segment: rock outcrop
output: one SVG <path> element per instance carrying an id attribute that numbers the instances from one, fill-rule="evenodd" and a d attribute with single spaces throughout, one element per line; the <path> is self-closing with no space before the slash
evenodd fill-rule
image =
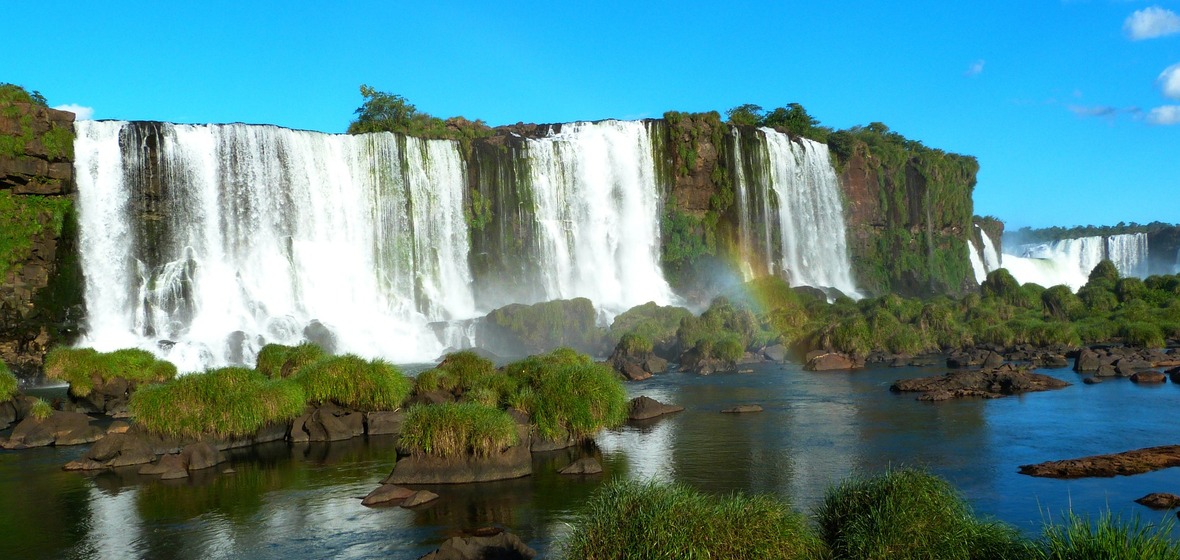
<path id="1" fill-rule="evenodd" d="M 1100 455 L 1019 466 L 1019 473 L 1031 476 L 1053 478 L 1111 477 L 1118 475 L 1126 476 L 1145 473 L 1166 468 L 1180 466 L 1180 445 L 1170 445 L 1135 450 L 1112 454 Z"/>
<path id="2" fill-rule="evenodd" d="M 889 389 L 894 392 L 920 392 L 919 401 L 938 401 L 970 397 L 995 398 L 1031 392 L 1051 390 L 1066 387 L 1069 383 L 1050 376 L 1033 373 L 1029 370 L 1009 365 L 1005 365 L 993 370 L 964 370 L 954 371 L 944 375 L 896 381 Z"/>
<path id="3" fill-rule="evenodd" d="M 684 410 L 684 408 L 676 405 L 668 405 L 646 396 L 641 395 L 632 399 L 629 405 L 629 420 L 638 421 L 652 419 L 667 414 L 678 412 Z"/>

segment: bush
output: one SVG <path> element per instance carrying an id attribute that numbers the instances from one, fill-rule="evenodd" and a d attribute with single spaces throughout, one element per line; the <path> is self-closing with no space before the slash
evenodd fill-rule
<path id="1" fill-rule="evenodd" d="M 1130 346 L 1149 348 L 1163 348 L 1166 342 L 1160 327 L 1154 324 L 1145 322 L 1130 322 L 1122 325 L 1119 330 L 1119 336 L 1123 338 L 1125 343 Z"/>
<path id="2" fill-rule="evenodd" d="M 655 345 L 662 345 L 670 343 L 675 339 L 677 330 L 682 320 L 693 315 L 687 309 L 671 306 L 660 306 L 651 301 L 643 305 L 634 307 L 615 317 L 608 334 L 608 341 L 613 344 L 617 344 L 627 334 L 634 334 L 648 339 Z"/>
<path id="3" fill-rule="evenodd" d="M 654 347 L 652 340 L 642 335 L 634 333 L 627 333 L 621 337 L 616 348 L 616 352 L 621 352 L 625 355 L 632 356 L 643 356 L 652 352 Z"/>
<path id="4" fill-rule="evenodd" d="M 293 381 L 284 379 L 272 380 L 251 369 L 230 367 L 184 376 L 169 382 L 145 386 L 134 392 L 129 403 L 129 409 L 136 422 L 154 432 L 168 436 L 183 436 L 198 437 L 205 434 L 230 437 L 248 435 L 267 425 L 290 421 L 303 412 L 306 400 L 302 387 Z"/>
<path id="5" fill-rule="evenodd" d="M 1027 556 L 1027 545 L 1012 528 L 1000 524 L 980 521 L 974 517 L 965 502 L 946 481 L 922 471 L 904 469 L 865 479 L 851 479 L 829 490 L 815 513 L 821 536 L 835 558 L 925 559 L 955 560 L 964 559 L 1021 558 Z"/>
<path id="6" fill-rule="evenodd" d="M 517 344 L 528 353 L 545 352 L 558 347 L 568 346 L 590 351 L 600 344 L 602 332 L 596 325 L 597 314 L 591 301 L 585 298 L 576 298 L 569 300 L 557 300 L 530 305 L 512 304 L 493 311 L 486 316 L 485 323 L 499 327 L 507 340 Z"/>
<path id="7" fill-rule="evenodd" d="M 603 428 L 615 427 L 625 421 L 627 414 L 627 399 L 625 390 L 617 374 L 609 366 L 593 363 L 588 357 L 564 347 L 546 355 L 533 356 L 505 366 L 504 373 L 518 379 L 519 387 L 516 393 L 507 397 L 508 404 L 531 414 L 539 436 L 556 441 L 589 437 Z"/>
<path id="8" fill-rule="evenodd" d="M 123 349 L 108 353 L 101 353 L 89 348 L 74 349 L 63 347 L 57 347 L 46 355 L 44 365 L 45 373 L 48 378 L 61 380 L 70 384 L 70 392 L 76 396 L 84 397 L 92 391 L 95 381 L 104 382 L 117 378 L 122 378 L 134 383 L 150 383 L 161 382 L 175 378 L 177 371 L 174 365 L 166 361 L 156 359 L 150 352 L 138 349 Z"/>
<path id="9" fill-rule="evenodd" d="M 256 369 L 261 373 L 272 379 L 285 378 L 290 377 L 295 374 L 303 367 L 327 356 L 323 349 L 314 343 L 306 342 L 293 347 L 277 344 L 267 344 L 259 352 L 256 362 Z"/>
<path id="10" fill-rule="evenodd" d="M 410 407 L 406 417 L 398 444 L 413 453 L 443 457 L 487 456 L 519 443 L 514 421 L 508 413 L 493 407 L 475 403 L 444 403 L 432 405 Z"/>
<path id="11" fill-rule="evenodd" d="M 396 410 L 409 395 L 411 383 L 395 366 L 381 360 L 368 361 L 353 355 L 324 358 L 302 367 L 292 379 L 302 387 L 308 400 L 314 402 L 334 402 L 341 406 L 363 411 Z"/>
<path id="12" fill-rule="evenodd" d="M 787 505 L 769 497 L 737 494 L 726 497 L 706 496 L 684 485 L 621 481 L 607 484 L 597 491 L 574 525 L 574 529 L 564 547 L 562 556 L 570 560 L 653 559 L 707 558 L 712 560 L 763 559 L 809 559 L 822 557 L 822 543 L 810 532 L 803 516 L 793 512 Z"/>
<path id="13" fill-rule="evenodd" d="M 18 382 L 16 378 L 10 371 L 4 362 L 0 360 L 0 402 L 8 401 L 14 397 L 18 391 Z"/>
<path id="14" fill-rule="evenodd" d="M 40 420 L 48 419 L 53 413 L 53 409 L 49 402 L 39 398 L 31 405 L 30 414 L 33 418 Z"/>
<path id="15" fill-rule="evenodd" d="M 1094 522 L 1087 518 L 1071 513 L 1066 516 L 1063 523 L 1049 523 L 1044 527 L 1041 557 L 1047 560 L 1098 559 L 1109 560 L 1159 560 L 1180 558 L 1180 545 L 1172 540 L 1170 536 L 1173 522 L 1170 518 L 1160 526 L 1141 525 L 1137 519 L 1126 524 L 1108 512 Z"/>

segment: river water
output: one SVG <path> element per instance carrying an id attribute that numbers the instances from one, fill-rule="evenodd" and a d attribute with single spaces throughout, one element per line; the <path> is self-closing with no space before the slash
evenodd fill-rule
<path id="1" fill-rule="evenodd" d="M 829 485 L 854 474 L 872 474 L 893 466 L 923 466 L 953 482 L 980 514 L 994 516 L 1034 535 L 1044 519 L 1057 518 L 1066 510 L 1097 515 L 1107 509 L 1151 523 L 1169 516 L 1132 503 L 1149 492 L 1180 492 L 1180 468 L 1111 479 L 1051 480 L 1018 475 L 1018 465 L 1180 442 L 1180 432 L 1169 423 L 1180 403 L 1180 385 L 1140 386 L 1122 378 L 1091 386 L 1067 369 L 1044 371 L 1074 384 L 1062 390 L 1000 399 L 926 403 L 887 391 L 894 379 L 943 373 L 943 368 L 872 368 L 855 372 L 810 373 L 790 364 L 754 366 L 750 372 L 703 376 L 675 373 L 628 385 L 628 391 L 686 407 L 682 413 L 600 434 L 597 448 L 534 455 L 534 475 L 525 479 L 474 485 L 430 487 L 442 498 L 417 510 L 362 507 L 359 500 L 391 471 L 396 455 L 394 438 L 382 437 L 313 445 L 272 444 L 234 453 L 229 463 L 183 481 L 161 481 L 117 471 L 87 476 L 59 470 L 86 447 L 0 452 L 0 558 L 418 558 L 462 530 L 497 524 L 515 533 L 546 556 L 556 548 L 580 506 L 601 483 L 617 477 L 679 481 L 709 493 L 752 492 L 777 494 L 805 513 L 819 502 Z M 579 454 L 595 454 L 605 466 L 603 476 L 568 478 L 554 472 Z M 739 404 L 761 404 L 764 412 L 738 415 L 718 412 Z"/>

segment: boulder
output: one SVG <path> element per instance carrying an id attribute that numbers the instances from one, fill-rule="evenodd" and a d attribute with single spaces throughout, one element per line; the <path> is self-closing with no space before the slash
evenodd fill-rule
<path id="1" fill-rule="evenodd" d="M 985 357 L 982 364 L 982 368 L 987 369 L 996 369 L 1003 365 L 1005 361 L 1003 356 L 991 350 Z"/>
<path id="2" fill-rule="evenodd" d="M 1168 509 L 1172 509 L 1180 507 L 1180 496 L 1168 493 L 1152 493 L 1135 500 L 1135 502 L 1150 508 L 1158 510 Z"/>
<path id="3" fill-rule="evenodd" d="M 431 502 L 439 498 L 439 495 L 428 490 L 420 490 L 413 493 L 409 496 L 401 503 L 401 507 L 406 508 L 411 508 Z"/>
<path id="4" fill-rule="evenodd" d="M 485 560 L 489 559 L 506 560 L 531 560 L 537 556 L 537 552 L 530 548 L 518 537 L 510 533 L 502 532 L 493 536 L 452 537 L 446 541 L 435 551 L 423 556 L 418 560 Z"/>
<path id="5" fill-rule="evenodd" d="M 1110 477 L 1118 475 L 1127 476 L 1180 466 L 1180 445 L 1170 445 L 1135 450 L 1112 454 L 1092 456 L 1020 466 L 1019 472 L 1030 476 L 1052 478 Z"/>
<path id="6" fill-rule="evenodd" d="M 16 409 L 15 403 L 11 400 L 8 401 L 0 402 L 0 430 L 6 429 L 17 420 Z"/>
<path id="7" fill-rule="evenodd" d="M 392 484 L 383 484 L 365 497 L 362 501 L 362 505 L 371 507 L 385 505 L 389 505 L 393 502 L 401 502 L 416 492 L 404 487 Z"/>
<path id="8" fill-rule="evenodd" d="M 395 435 L 400 434 L 405 417 L 404 412 L 400 411 L 374 411 L 365 414 L 365 430 L 368 435 Z"/>
<path id="9" fill-rule="evenodd" d="M 559 470 L 559 473 L 565 475 L 588 475 L 599 474 L 603 472 L 602 466 L 597 460 L 592 457 L 585 457 L 575 461 L 569 465 Z"/>
<path id="10" fill-rule="evenodd" d="M 973 397 L 994 398 L 1031 392 L 1058 389 L 1068 386 L 1068 383 L 1047 375 L 1036 374 L 1027 369 L 1007 365 L 995 370 L 959 370 L 942 375 L 896 381 L 889 389 L 894 392 L 920 392 L 918 400 L 929 401 L 942 401 L 956 398 Z"/>
<path id="11" fill-rule="evenodd" d="M 144 464 L 152 462 L 156 457 L 155 451 L 145 438 L 139 437 L 133 432 L 111 434 L 100 440 L 79 459 L 71 462 L 65 466 L 65 470 L 92 470 Z"/>
<path id="12" fill-rule="evenodd" d="M 737 414 L 762 412 L 763 408 L 759 405 L 755 404 L 749 404 L 745 405 L 740 405 L 722 410 L 720 411 L 723 413 Z"/>
<path id="13" fill-rule="evenodd" d="M 776 344 L 762 349 L 763 356 L 768 360 L 776 362 L 782 362 L 786 361 L 789 352 L 786 346 L 782 344 Z"/>
<path id="14" fill-rule="evenodd" d="M 808 371 L 819 371 L 848 370 L 860 367 L 855 360 L 851 357 L 841 353 L 831 352 L 826 352 L 809 359 L 806 364 L 804 369 Z"/>
<path id="15" fill-rule="evenodd" d="M 365 414 L 358 411 L 342 408 L 330 402 L 315 408 L 311 408 L 292 422 L 291 428 L 290 439 L 295 442 L 316 441 L 314 442 L 339 441 L 353 438 L 364 434 Z"/>
<path id="16" fill-rule="evenodd" d="M 1115 363 L 1115 369 L 1119 376 L 1125 377 L 1130 376 L 1139 371 L 1153 368 L 1151 363 L 1134 357 L 1127 357 L 1119 360 Z"/>
<path id="17" fill-rule="evenodd" d="M 658 374 L 666 372 L 668 367 L 668 360 L 653 354 L 644 359 L 643 366 L 645 370 L 653 374 Z"/>
<path id="18" fill-rule="evenodd" d="M 1058 354 L 1042 354 L 1037 361 L 1041 367 L 1053 369 L 1065 368 L 1069 366 L 1068 360 L 1065 356 Z"/>
<path id="19" fill-rule="evenodd" d="M 1139 371 L 1130 376 L 1131 381 L 1138 384 L 1158 384 L 1163 383 L 1167 380 L 1167 376 L 1165 374 L 1151 370 Z"/>
<path id="20" fill-rule="evenodd" d="M 1096 377 L 1113 377 L 1117 375 L 1117 371 L 1113 365 L 1109 364 L 1102 364 L 1092 373 Z"/>
<path id="21" fill-rule="evenodd" d="M 105 435 L 105 431 L 98 427 L 90 424 L 91 419 L 88 415 L 75 412 L 53 411 L 51 415 L 43 420 L 27 414 L 13 429 L 8 440 L 0 442 L 0 447 L 7 449 L 20 449 L 53 445 L 63 446 L 76 445 L 98 441 Z"/>
<path id="22" fill-rule="evenodd" d="M 117 420 L 112 422 L 108 425 L 107 430 L 107 434 L 126 433 L 130 429 L 130 425 L 127 421 Z"/>
<path id="23" fill-rule="evenodd" d="M 218 465 L 224 461 L 224 456 L 220 451 L 205 441 L 202 441 L 185 446 L 181 451 L 180 454 L 188 471 L 193 471 L 206 469 Z"/>
<path id="24" fill-rule="evenodd" d="M 627 361 L 616 366 L 616 369 L 622 373 L 625 378 L 630 381 L 640 381 L 648 379 L 653 375 L 644 369 L 641 365 L 633 362 Z"/>
<path id="25" fill-rule="evenodd" d="M 519 478 L 532 475 L 532 464 L 527 427 L 521 426 L 517 429 L 524 434 L 520 438 L 521 443 L 486 457 L 469 456 L 455 457 L 442 457 L 420 454 L 414 454 L 400 458 L 395 464 L 393 471 L 382 483 L 387 484 L 457 484 Z"/>
<path id="26" fill-rule="evenodd" d="M 138 474 L 143 475 L 158 475 L 164 480 L 184 478 L 188 476 L 188 471 L 186 463 L 180 454 L 164 454 L 154 463 L 146 465 L 139 469 Z"/>
<path id="27" fill-rule="evenodd" d="M 654 418 L 666 414 L 674 413 L 684 410 L 682 406 L 668 405 L 646 396 L 642 395 L 631 400 L 629 406 L 629 420 L 644 420 Z"/>
<path id="28" fill-rule="evenodd" d="M 580 440 L 572 438 L 561 440 L 549 440 L 538 436 L 531 439 L 530 448 L 531 452 L 544 452 L 560 450 L 569 448 L 579 444 Z"/>
<path id="29" fill-rule="evenodd" d="M 1096 372 L 1101 363 L 1098 354 L 1093 349 L 1086 348 L 1081 351 L 1075 360 L 1073 371 L 1080 373 Z"/>
<path id="30" fill-rule="evenodd" d="M 1089 385 L 1099 384 L 1102 383 L 1102 379 L 1098 377 L 1094 377 L 1086 377 L 1083 379 L 1083 383 Z"/>

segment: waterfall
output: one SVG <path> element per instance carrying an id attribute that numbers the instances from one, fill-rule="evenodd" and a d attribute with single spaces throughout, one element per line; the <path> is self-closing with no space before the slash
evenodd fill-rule
<path id="1" fill-rule="evenodd" d="M 985 230 L 976 225 L 981 237 L 983 245 L 983 264 L 988 272 L 996 270 L 1002 267 L 1002 258 L 994 243 Z"/>
<path id="2" fill-rule="evenodd" d="M 1122 276 L 1146 277 L 1147 273 L 1148 259 L 1148 236 L 1144 233 L 1110 235 L 1106 240 L 1106 250 L 1107 258 L 1113 262 Z"/>
<path id="3" fill-rule="evenodd" d="M 731 138 L 737 170 L 734 175 L 739 217 L 739 231 L 742 254 L 749 258 L 762 257 L 768 273 L 781 275 L 794 286 L 834 287 L 852 297 L 859 297 L 852 275 L 838 178 L 832 166 L 827 146 L 807 139 L 795 139 L 769 128 L 760 128 L 752 140 L 755 145 L 750 148 L 742 147 L 742 137 L 736 133 Z"/>
<path id="4" fill-rule="evenodd" d="M 1108 237 L 1096 236 L 1066 239 L 1045 243 L 1016 247 L 1017 254 L 1004 254 L 1004 265 L 1020 283 L 1034 282 L 1047 287 L 1059 284 L 1067 285 L 1074 291 L 1085 285 L 1093 268 L 1104 259 L 1110 259 L 1122 276 L 1142 277 L 1146 275 L 1148 252 L 1146 233 L 1112 235 Z"/>
<path id="5" fill-rule="evenodd" d="M 536 224 L 541 294 L 541 300 L 587 297 L 609 317 L 650 300 L 667 306 L 674 298 L 660 266 L 660 202 L 651 139 L 645 123 L 628 121 L 606 121 L 597 123 L 575 123 L 562 125 L 559 131 L 542 138 L 527 140 L 524 157 L 528 158 Z"/>
<path id="6" fill-rule="evenodd" d="M 985 267 L 978 250 L 973 240 L 968 240 L 968 255 L 972 268 L 974 277 L 979 284 L 983 283 L 989 271 Z"/>
<path id="7" fill-rule="evenodd" d="M 456 142 L 408 138 L 387 133 L 354 136 L 332 135 L 266 126 L 106 122 L 77 122 L 76 160 L 82 259 L 89 316 L 83 344 L 105 351 L 133 345 L 157 352 L 186 371 L 235 363 L 251 363 L 259 347 L 270 342 L 293 344 L 310 337 L 342 351 L 405 362 L 433 359 L 444 347 L 425 325 L 430 322 L 475 315 L 468 264 L 468 231 L 463 212 L 464 164 Z"/>
<path id="8" fill-rule="evenodd" d="M 980 225 L 974 224 L 982 243 L 982 252 L 976 245 L 974 241 L 969 239 L 968 247 L 969 257 L 977 283 L 982 284 L 988 273 L 1001 268 L 1001 257 L 987 233 Z"/>

